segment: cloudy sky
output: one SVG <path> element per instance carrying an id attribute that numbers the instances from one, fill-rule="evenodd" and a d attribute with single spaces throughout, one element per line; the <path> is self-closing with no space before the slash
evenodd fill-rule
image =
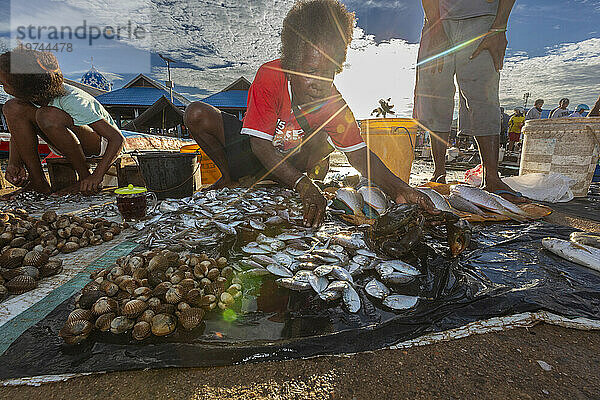
<path id="1" fill-rule="evenodd" d="M 36 27 L 22 40 L 32 42 L 37 28 L 68 25 L 74 29 L 86 22 L 86 39 L 61 40 L 73 42 L 73 51 L 56 52 L 66 77 L 78 79 L 90 66 L 92 56 L 97 68 L 106 73 L 117 89 L 141 71 L 160 81 L 166 80 L 166 69 L 158 54 L 163 54 L 177 61 L 171 69 L 177 90 L 192 100 L 201 99 L 223 88 L 241 75 L 252 80 L 257 69 L 262 63 L 278 57 L 281 23 L 293 0 L 98 0 L 91 2 L 84 0 L 0 0 L 0 37 L 19 37 L 18 27 Z M 523 104 L 523 94 L 530 91 L 532 98 L 544 98 L 549 109 L 562 97 L 570 97 L 572 104 L 593 103 L 600 91 L 600 0 L 518 0 L 510 17 L 508 34 L 509 46 L 501 79 L 501 103 L 508 108 Z M 420 0 L 342 0 L 357 15 L 357 23 L 345 70 L 336 79 L 336 84 L 358 117 L 367 117 L 379 98 L 391 97 L 399 116 L 410 116 L 414 83 L 414 67 L 423 17 Z M 91 28 L 123 27 L 121 40 L 95 39 L 89 44 Z M 144 35 L 126 35 L 138 26 Z M 11 45 L 5 39 L 1 46 L 7 48 Z"/>

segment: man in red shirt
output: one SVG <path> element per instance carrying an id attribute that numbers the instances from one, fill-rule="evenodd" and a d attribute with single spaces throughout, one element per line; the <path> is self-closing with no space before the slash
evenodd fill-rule
<path id="1" fill-rule="evenodd" d="M 186 109 L 184 121 L 192 136 L 219 168 L 222 174 L 221 180 L 215 184 L 215 188 L 222 187 L 245 176 L 253 175 L 264 169 L 283 184 L 296 190 L 302 199 L 305 225 L 315 227 L 321 224 L 325 215 L 326 199 L 306 173 L 323 160 L 335 149 L 343 151 L 352 165 L 365 176 L 370 164 L 370 175 L 375 183 L 396 201 L 415 203 L 430 211 L 435 210 L 429 198 L 411 187 L 393 174 L 376 155 L 367 149 L 353 114 L 333 83 L 336 73 L 341 71 L 352 36 L 354 17 L 338 0 L 302 0 L 295 3 L 283 21 L 281 59 L 269 62 L 260 67 L 249 91 L 247 112 L 242 125 L 236 118 L 200 102 L 193 103 Z"/>

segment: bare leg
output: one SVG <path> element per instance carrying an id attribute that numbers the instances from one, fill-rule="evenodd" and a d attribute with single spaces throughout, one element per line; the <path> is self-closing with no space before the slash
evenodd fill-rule
<path id="1" fill-rule="evenodd" d="M 511 140 L 510 140 L 508 144 L 508 148 L 507 150 L 512 152 L 514 149 L 515 142 Z"/>
<path id="2" fill-rule="evenodd" d="M 431 132 L 431 138 L 432 156 L 434 164 L 434 172 L 431 181 L 441 183 L 445 183 L 446 167 L 445 163 L 447 146 L 450 132 Z"/>
<path id="3" fill-rule="evenodd" d="M 483 174 L 482 189 L 486 190 L 493 193 L 499 190 L 505 190 L 513 193 L 513 190 L 501 180 L 498 170 L 499 144 L 499 135 L 492 135 L 490 136 L 483 136 L 475 137 L 478 145 L 483 167 Z M 501 195 L 508 200 L 517 203 L 527 202 L 526 200 L 519 197 L 506 194 Z"/>
<path id="4" fill-rule="evenodd" d="M 28 172 L 29 184 L 26 188 L 43 193 L 49 193 L 51 189 L 49 184 L 42 169 L 41 163 L 38 152 L 38 137 L 39 129 L 37 125 L 35 117 L 37 108 L 29 103 L 16 99 L 11 99 L 4 105 L 3 110 L 11 135 L 11 147 L 9 159 L 9 163 L 18 163 L 13 166 L 20 168 L 23 164 Z"/>
<path id="5" fill-rule="evenodd" d="M 213 189 L 224 187 L 231 184 L 230 174 L 225 152 L 225 136 L 223 122 L 220 110 L 210 105 L 200 102 L 194 102 L 187 107 L 184 116 L 184 122 L 191 135 L 202 149 L 220 170 L 222 177 L 214 184 L 210 187 Z"/>
<path id="6" fill-rule="evenodd" d="M 85 159 L 85 154 L 80 141 L 73 131 L 69 128 L 73 127 L 73 121 L 69 114 L 55 107 L 40 107 L 36 113 L 36 121 L 45 136 L 49 141 L 71 164 L 78 175 L 79 179 L 83 179 L 90 175 L 90 171 Z"/>

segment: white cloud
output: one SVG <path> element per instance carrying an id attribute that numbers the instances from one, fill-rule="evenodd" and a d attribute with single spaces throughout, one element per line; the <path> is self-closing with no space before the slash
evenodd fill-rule
<path id="1" fill-rule="evenodd" d="M 548 108 L 556 104 L 561 97 L 569 97 L 572 104 L 585 103 L 590 104 L 594 102 L 600 92 L 600 39 L 593 38 L 576 43 L 567 43 L 548 49 L 545 55 L 537 57 L 529 57 L 521 55 L 506 58 L 501 76 L 500 91 L 500 100 L 503 105 L 512 106 L 522 104 L 523 92 L 530 92 L 533 98 L 544 98 Z"/>

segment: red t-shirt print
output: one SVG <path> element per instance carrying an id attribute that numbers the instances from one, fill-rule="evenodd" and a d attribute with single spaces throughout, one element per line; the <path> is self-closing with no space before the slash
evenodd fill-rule
<path id="1" fill-rule="evenodd" d="M 262 65 L 259 69 L 249 91 L 248 98 L 248 107 L 243 122 L 243 127 L 241 133 L 272 141 L 273 145 L 283 153 L 289 152 L 300 144 L 305 134 L 295 117 L 291 105 L 291 89 L 284 72 L 282 72 L 280 60 L 275 60 Z M 305 117 L 311 129 L 316 130 L 320 128 L 328 134 L 328 141 L 334 148 L 346 152 L 354 151 L 366 146 L 362 138 L 356 121 L 351 111 L 335 87 L 332 85 L 332 91 L 327 100 L 305 111 Z"/>

